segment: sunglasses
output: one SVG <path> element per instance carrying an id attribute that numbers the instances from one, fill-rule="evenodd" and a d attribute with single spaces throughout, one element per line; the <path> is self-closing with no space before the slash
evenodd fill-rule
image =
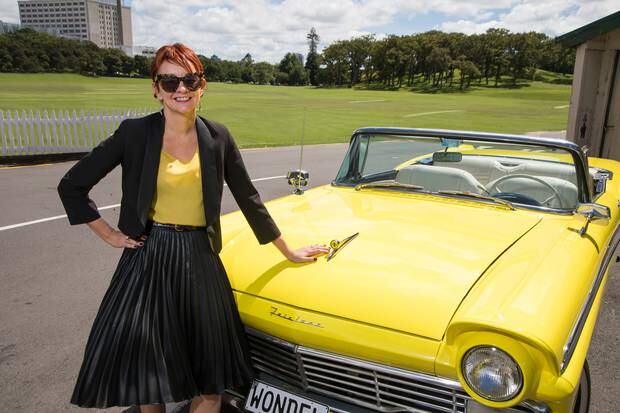
<path id="1" fill-rule="evenodd" d="M 189 91 L 195 91 L 201 87 L 202 83 L 203 74 L 199 73 L 189 73 L 182 77 L 178 77 L 174 75 L 168 74 L 159 74 L 156 76 L 156 80 L 164 91 L 170 93 L 175 92 L 178 88 L 181 82 L 182 82 Z"/>

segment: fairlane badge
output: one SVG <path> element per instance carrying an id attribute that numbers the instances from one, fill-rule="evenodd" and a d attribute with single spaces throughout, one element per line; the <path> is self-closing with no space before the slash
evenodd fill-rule
<path id="1" fill-rule="evenodd" d="M 300 316 L 294 317 L 282 312 L 280 312 L 279 308 L 271 306 L 271 310 L 270 315 L 278 317 L 294 322 L 311 326 L 321 328 L 325 327 L 320 323 L 309 321 L 302 318 Z"/>

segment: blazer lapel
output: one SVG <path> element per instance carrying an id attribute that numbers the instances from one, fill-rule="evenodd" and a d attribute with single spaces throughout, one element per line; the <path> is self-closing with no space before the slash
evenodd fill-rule
<path id="1" fill-rule="evenodd" d="M 221 198 L 218 189 L 218 179 L 215 141 L 204 121 L 198 116 L 196 120 L 196 125 L 198 140 L 198 146 L 200 162 L 203 196 L 203 202 L 207 227 L 211 226 L 217 219 L 219 215 L 219 205 Z"/>
<path id="2" fill-rule="evenodd" d="M 156 187 L 158 169 L 163 141 L 164 125 L 165 121 L 163 115 L 159 114 L 154 117 L 149 126 L 147 136 L 139 189 L 137 201 L 137 208 L 141 224 L 145 227 L 148 219 L 148 215 L 152 202 Z"/>

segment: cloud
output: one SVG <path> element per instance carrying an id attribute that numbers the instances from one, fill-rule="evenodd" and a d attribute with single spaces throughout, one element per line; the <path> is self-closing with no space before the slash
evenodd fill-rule
<path id="1" fill-rule="evenodd" d="M 255 61 L 278 62 L 288 52 L 305 54 L 308 49 L 306 36 L 311 27 L 315 27 L 320 37 L 319 49 L 337 40 L 342 40 L 365 34 L 375 34 L 378 39 L 390 34 L 418 33 L 421 29 L 410 22 L 434 19 L 430 26 L 440 30 L 462 32 L 470 34 L 483 32 L 492 27 L 506 28 L 514 32 L 535 30 L 554 36 L 564 33 L 617 11 L 617 0 L 342 0 L 186 0 L 179 2 L 168 0 L 125 0 L 132 8 L 134 44 L 156 47 L 178 41 L 185 43 L 207 57 L 215 54 L 224 59 L 239 60 L 247 53 L 251 53 Z M 16 0 L 0 0 L 0 20 L 15 22 L 19 20 Z"/>
<path id="2" fill-rule="evenodd" d="M 615 0 L 364 0 L 263 0 L 245 1 L 241 0 L 217 1 L 191 0 L 175 5 L 168 0 L 133 0 L 136 17 L 134 21 L 141 21 L 134 31 L 137 44 L 157 45 L 182 40 L 206 55 L 216 54 L 222 58 L 237 60 L 249 52 L 257 60 L 277 62 L 288 52 L 305 54 L 308 49 L 306 35 L 311 27 L 315 27 L 321 38 L 319 49 L 333 42 L 364 34 L 375 33 L 379 39 L 390 33 L 391 26 L 397 19 L 423 17 L 431 14 L 442 16 L 443 21 L 436 28 L 442 30 L 469 33 L 481 33 L 492 27 L 503 27 L 515 32 L 537 30 L 553 36 L 561 34 L 614 12 Z M 412 26 L 410 33 L 419 32 Z"/>
<path id="3" fill-rule="evenodd" d="M 0 20 L 6 22 L 15 23 L 19 23 L 19 13 L 17 1 L 4 0 L 0 0 Z"/>
<path id="4" fill-rule="evenodd" d="M 522 0 L 508 10 L 486 19 L 460 19 L 452 21 L 446 21 L 439 25 L 438 29 L 450 32 L 458 31 L 469 34 L 476 33 L 481 33 L 492 27 L 509 29 L 510 31 L 517 32 L 537 31 L 546 33 L 551 36 L 561 35 L 617 11 L 617 0 L 598 0 L 588 1 L 566 0 Z"/>

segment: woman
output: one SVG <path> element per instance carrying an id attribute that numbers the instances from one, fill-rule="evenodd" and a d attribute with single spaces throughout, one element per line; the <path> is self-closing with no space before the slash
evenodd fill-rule
<path id="1" fill-rule="evenodd" d="M 224 126 L 196 116 L 205 85 L 203 65 L 192 50 L 179 43 L 159 48 L 151 67 L 153 95 L 162 103 L 162 112 L 122 122 L 115 133 L 69 170 L 60 182 L 58 190 L 71 224 L 86 223 L 96 234 L 110 245 L 124 250 L 93 325 L 71 402 L 84 407 L 139 405 L 141 412 L 163 412 L 163 403 L 192 399 L 190 412 L 218 412 L 222 390 L 249 382 L 252 376 L 245 336 L 226 275 L 218 256 L 221 246 L 219 215 L 224 179 L 260 243 L 272 243 L 292 262 L 312 261 L 328 249 L 324 246 L 311 246 L 293 250 L 289 248 L 263 204 L 246 171 L 236 144 Z M 117 164 L 122 164 L 122 197 L 118 230 L 111 227 L 99 214 L 87 192 Z"/>

